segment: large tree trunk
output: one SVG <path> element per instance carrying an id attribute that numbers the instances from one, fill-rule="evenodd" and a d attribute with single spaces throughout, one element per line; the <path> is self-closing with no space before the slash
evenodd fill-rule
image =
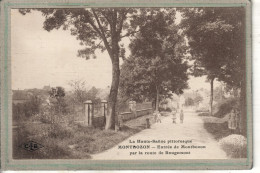
<path id="1" fill-rule="evenodd" d="M 156 111 L 160 110 L 159 109 L 159 89 L 157 85 L 156 87 Z"/>
<path id="2" fill-rule="evenodd" d="M 116 108 L 117 98 L 119 83 L 120 72 L 119 65 L 119 61 L 115 63 L 113 63 L 113 66 L 112 71 L 113 69 L 112 76 L 112 83 L 110 91 L 108 106 L 108 116 L 106 118 L 106 125 L 105 129 L 113 129 L 114 131 L 115 127 L 116 113 Z"/>
<path id="3" fill-rule="evenodd" d="M 109 98 L 108 103 L 108 115 L 106 118 L 106 124 L 105 129 L 111 129 L 115 130 L 116 118 L 117 120 L 116 115 L 117 117 L 116 110 L 117 99 L 119 84 L 120 77 L 119 58 L 119 49 L 118 40 L 115 35 L 114 38 L 112 35 L 112 59 L 111 57 L 112 63 L 112 81 Z"/>
<path id="4" fill-rule="evenodd" d="M 209 102 L 210 106 L 209 104 L 210 112 L 210 116 L 212 116 L 213 112 L 213 98 L 214 94 L 213 96 L 214 88 L 214 80 L 215 78 L 214 77 L 210 79 L 211 92 L 210 95 L 210 104 Z"/>

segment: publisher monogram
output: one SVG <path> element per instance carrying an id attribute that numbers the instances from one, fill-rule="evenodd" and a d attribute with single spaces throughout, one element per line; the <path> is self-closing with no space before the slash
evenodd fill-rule
<path id="1" fill-rule="evenodd" d="M 33 141 L 29 141 L 29 142 L 22 144 L 20 147 L 28 151 L 32 151 L 30 152 L 35 151 L 43 147 L 44 146 L 40 144 Z"/>

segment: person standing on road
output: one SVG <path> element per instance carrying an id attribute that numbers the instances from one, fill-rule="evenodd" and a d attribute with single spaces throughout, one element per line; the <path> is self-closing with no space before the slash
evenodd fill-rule
<path id="1" fill-rule="evenodd" d="M 155 123 L 157 121 L 157 117 L 156 112 L 155 110 L 153 114 L 154 119 Z"/>
<path id="2" fill-rule="evenodd" d="M 161 122 L 161 113 L 160 115 L 159 111 L 155 111 L 153 114 L 156 124 L 158 122 L 162 123 Z"/>
<path id="3" fill-rule="evenodd" d="M 173 118 L 171 119 L 173 119 L 173 123 L 176 124 L 176 113 L 177 113 L 176 109 L 173 109 L 172 114 Z"/>
<path id="4" fill-rule="evenodd" d="M 236 119 L 236 127 L 237 125 L 236 129 L 237 133 L 241 133 L 241 125 L 240 127 L 241 123 L 240 121 L 241 121 L 240 117 L 240 113 L 238 109 L 235 109 Z"/>
<path id="5" fill-rule="evenodd" d="M 183 109 L 182 111 L 181 109 L 180 116 L 180 122 L 183 123 L 184 117 Z"/>
<path id="6" fill-rule="evenodd" d="M 228 122 L 228 128 L 230 129 L 231 133 L 234 133 L 237 128 L 237 117 L 235 116 L 237 116 L 234 109 L 232 109 L 230 115 L 229 113 Z"/>
<path id="7" fill-rule="evenodd" d="M 160 122 L 161 124 L 161 115 L 159 111 L 157 113 L 157 122 Z"/>

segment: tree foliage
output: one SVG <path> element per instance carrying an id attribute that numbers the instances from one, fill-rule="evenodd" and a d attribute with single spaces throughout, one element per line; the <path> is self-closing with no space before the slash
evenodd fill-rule
<path id="1" fill-rule="evenodd" d="M 213 93 L 213 88 L 214 78 L 225 82 L 232 86 L 241 88 L 241 80 L 243 81 L 245 70 L 245 45 L 245 21 L 245 10 L 242 6 L 241 8 L 184 8 L 180 10 L 182 13 L 183 19 L 181 23 L 181 27 L 186 35 L 190 49 L 190 59 L 194 61 L 192 72 L 194 76 L 198 76 L 207 75 L 207 77 L 210 82 L 211 87 L 210 108 L 210 112 L 212 115 Z"/>
<path id="2" fill-rule="evenodd" d="M 241 122 L 240 129 L 243 134 L 246 134 L 246 82 L 245 73 L 246 68 L 245 64 L 246 60 L 245 23 L 245 7 L 237 7 L 235 8 L 184 8 L 180 10 L 182 13 L 183 19 L 181 23 L 182 28 L 187 37 L 190 49 L 191 58 L 194 62 L 193 71 L 194 76 L 207 75 L 209 80 L 211 78 L 211 92 L 213 92 L 213 82 L 215 78 L 226 83 L 233 88 L 240 90 L 240 100 Z M 211 95 L 211 99 L 213 99 L 213 93 Z"/>
<path id="3" fill-rule="evenodd" d="M 203 97 L 199 94 L 196 94 L 195 98 L 194 99 L 194 103 L 198 105 L 200 103 L 203 101 Z"/>
<path id="4" fill-rule="evenodd" d="M 49 92 L 50 97 L 55 98 L 58 100 L 64 97 L 65 95 L 65 89 L 62 87 L 58 87 L 60 86 L 56 87 L 52 87 L 50 91 Z"/>
<path id="5" fill-rule="evenodd" d="M 190 59 L 194 61 L 193 72 L 195 76 L 207 75 L 209 79 L 212 78 L 216 78 L 221 81 L 223 81 L 235 87 L 240 87 L 241 76 L 243 76 L 244 70 L 244 50 L 245 41 L 244 43 L 245 31 L 245 10 L 242 6 L 241 8 L 184 8 L 180 10 L 182 13 L 183 18 L 180 25 L 187 37 L 190 50 Z"/>
<path id="6" fill-rule="evenodd" d="M 67 105 L 64 98 L 65 96 L 65 89 L 62 87 L 58 86 L 56 87 L 52 87 L 50 91 L 49 92 L 50 97 L 55 99 L 55 101 L 53 100 L 51 101 L 52 107 L 56 113 L 61 114 L 61 113 L 65 113 L 67 111 L 66 109 Z"/>
<path id="7" fill-rule="evenodd" d="M 122 68 L 120 86 L 121 92 L 125 95 L 137 101 L 142 101 L 147 98 L 155 100 L 158 93 L 162 96 L 166 97 L 170 96 L 170 91 L 179 94 L 183 92 L 182 90 L 187 87 L 187 71 L 188 67 L 187 62 L 183 60 L 184 56 L 185 44 L 182 36 L 174 22 L 175 11 L 162 11 L 156 9 L 148 12 L 148 11 L 143 10 L 141 15 L 135 20 L 144 23 L 140 28 L 140 32 L 132 39 L 130 44 L 131 56 L 123 62 Z"/>
<path id="8" fill-rule="evenodd" d="M 194 100 L 191 98 L 189 97 L 185 99 L 185 106 L 193 106 L 194 104 Z"/>
<path id="9" fill-rule="evenodd" d="M 73 80 L 69 82 L 69 84 L 72 88 L 72 97 L 74 104 L 83 104 L 86 99 L 87 99 L 86 96 L 86 82 L 81 80 Z"/>

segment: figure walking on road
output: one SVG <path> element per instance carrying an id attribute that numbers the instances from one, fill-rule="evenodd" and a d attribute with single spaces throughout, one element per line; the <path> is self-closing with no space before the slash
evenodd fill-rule
<path id="1" fill-rule="evenodd" d="M 180 116 L 180 122 L 183 123 L 184 117 L 183 109 L 182 111 L 181 109 Z"/>

